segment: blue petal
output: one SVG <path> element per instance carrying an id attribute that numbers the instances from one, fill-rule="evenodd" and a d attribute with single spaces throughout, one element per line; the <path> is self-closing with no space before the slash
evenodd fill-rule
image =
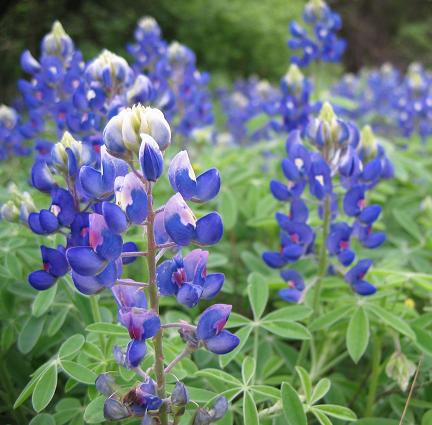
<path id="1" fill-rule="evenodd" d="M 146 344 L 145 340 L 141 341 L 135 340 L 131 340 L 128 345 L 126 352 L 126 361 L 129 368 L 134 368 L 138 366 L 144 358 L 146 354 L 147 350 Z"/>
<path id="2" fill-rule="evenodd" d="M 360 281 L 353 284 L 352 285 L 353 290 L 360 295 L 366 296 L 374 294 L 376 291 L 376 287 L 368 282 L 366 281 Z"/>
<path id="3" fill-rule="evenodd" d="M 105 286 L 97 281 L 95 277 L 91 276 L 84 276 L 77 273 L 74 270 L 72 273 L 72 279 L 75 286 L 78 291 L 86 295 L 92 295 L 97 293 L 105 289 Z"/>
<path id="4" fill-rule="evenodd" d="M 103 410 L 104 418 L 109 421 L 117 421 L 131 416 L 131 413 L 127 407 L 115 398 L 107 398 L 105 401 Z"/>
<path id="5" fill-rule="evenodd" d="M 188 306 L 190 308 L 194 307 L 198 302 L 200 298 L 203 291 L 202 287 L 198 285 L 193 284 L 186 282 L 180 288 L 177 294 L 177 301 L 181 304 Z"/>
<path id="6" fill-rule="evenodd" d="M 154 139 L 150 136 L 146 134 L 141 135 L 142 140 L 139 152 L 139 159 L 142 171 L 145 178 L 149 181 L 156 181 L 161 175 L 163 171 L 163 157 L 160 149 L 158 145 Z"/>
<path id="7" fill-rule="evenodd" d="M 75 271 L 79 274 L 83 276 L 94 276 L 101 272 L 106 265 L 106 261 L 99 257 L 93 249 L 89 247 L 71 247 L 66 252 L 66 256 L 70 266 Z"/>
<path id="8" fill-rule="evenodd" d="M 28 220 L 28 224 L 30 228 L 34 233 L 41 234 L 45 234 L 47 233 L 45 229 L 41 226 L 39 217 L 39 213 L 33 212 L 29 214 Z"/>
<path id="9" fill-rule="evenodd" d="M 59 223 L 57 218 L 54 214 L 49 211 L 45 209 L 44 209 L 40 211 L 39 215 L 39 219 L 41 227 L 48 233 L 52 233 L 56 231 L 59 227 Z"/>
<path id="10" fill-rule="evenodd" d="M 187 151 L 181 151 L 173 158 L 169 166 L 168 175 L 173 190 L 180 193 L 185 200 L 191 199 L 192 197 L 196 196 L 197 190 L 197 181 L 188 156 Z"/>
<path id="11" fill-rule="evenodd" d="M 235 335 L 228 331 L 224 330 L 220 332 L 220 334 L 204 341 L 207 349 L 212 352 L 216 354 L 225 354 L 230 352 L 234 350 L 240 343 L 240 339 Z"/>
<path id="12" fill-rule="evenodd" d="M 123 247 L 122 252 L 137 252 L 138 250 L 138 245 L 133 242 L 127 242 L 123 244 Z M 130 264 L 131 263 L 137 260 L 137 257 L 122 257 L 122 261 L 124 265 Z"/>
<path id="13" fill-rule="evenodd" d="M 288 201 L 292 196 L 291 192 L 290 191 L 286 185 L 280 182 L 275 180 L 271 180 L 270 185 L 270 189 L 273 195 L 277 200 L 284 201 Z"/>
<path id="14" fill-rule="evenodd" d="M 123 246 L 123 242 L 121 236 L 117 235 L 107 229 L 102 231 L 102 237 L 103 239 L 101 244 L 96 247 L 96 251 L 99 256 L 105 260 L 112 261 L 120 257 L 122 250 Z"/>
<path id="15" fill-rule="evenodd" d="M 130 221 L 135 224 L 142 224 L 147 217 L 148 211 L 148 199 L 147 195 L 143 190 L 137 189 L 133 189 L 131 192 L 132 203 L 126 207 L 126 213 Z"/>
<path id="16" fill-rule="evenodd" d="M 197 326 L 196 334 L 198 339 L 202 340 L 206 340 L 213 337 L 217 335 L 218 333 L 223 327 L 228 319 L 232 309 L 232 305 L 220 304 L 214 304 L 203 312 L 199 318 Z"/>
<path id="17" fill-rule="evenodd" d="M 54 285 L 57 279 L 54 276 L 47 272 L 43 270 L 38 270 L 33 272 L 28 276 L 28 280 L 30 284 L 34 289 L 39 290 L 44 290 L 48 289 Z"/>
<path id="18" fill-rule="evenodd" d="M 283 257 L 279 252 L 264 252 L 262 255 L 263 261 L 270 267 L 275 268 L 279 268 L 283 267 L 286 263 L 286 261 Z"/>
<path id="19" fill-rule="evenodd" d="M 159 289 L 161 295 L 166 296 L 174 295 L 178 292 L 178 287 L 173 281 L 173 273 L 177 268 L 175 262 L 172 260 L 167 260 L 158 266 L 156 275 L 157 281 L 157 285 Z"/>
<path id="20" fill-rule="evenodd" d="M 377 220 L 380 214 L 382 209 L 379 205 L 372 205 L 363 209 L 363 210 L 358 217 L 360 221 L 367 224 L 371 224 Z"/>
<path id="21" fill-rule="evenodd" d="M 214 198 L 219 192 L 221 183 L 219 171 L 215 168 L 211 168 L 197 177 L 197 186 L 196 195 L 193 199 L 193 201 L 204 202 L 208 201 Z"/>
<path id="22" fill-rule="evenodd" d="M 351 250 L 346 249 L 346 250 L 341 251 L 338 256 L 338 258 L 341 264 L 345 266 L 349 266 L 354 261 L 355 257 L 355 253 Z"/>
<path id="23" fill-rule="evenodd" d="M 220 291 L 224 283 L 225 277 L 223 273 L 213 273 L 207 275 L 203 286 L 203 290 L 201 298 L 208 300 L 214 298 Z"/>
<path id="24" fill-rule="evenodd" d="M 127 218 L 121 208 L 115 204 L 107 202 L 102 202 L 102 209 L 103 215 L 107 224 L 109 228 L 113 233 L 120 234 L 126 231 L 128 226 Z"/>
<path id="25" fill-rule="evenodd" d="M 51 173 L 46 162 L 43 160 L 37 160 L 34 164 L 31 171 L 31 181 L 33 186 L 37 189 L 44 192 L 48 192 L 55 187 L 55 184 Z"/>
<path id="26" fill-rule="evenodd" d="M 69 267 L 66 259 L 64 253 L 56 249 L 50 248 L 41 245 L 41 250 L 42 258 L 44 263 L 48 264 L 49 269 L 49 273 L 56 277 L 60 277 L 66 274 Z"/>
<path id="27" fill-rule="evenodd" d="M 199 219 L 196 224 L 196 235 L 195 240 L 204 245 L 211 245 L 215 244 L 219 242 L 223 235 L 223 224 L 221 216 L 216 212 L 212 212 Z"/>
<path id="28" fill-rule="evenodd" d="M 284 300 L 288 302 L 296 303 L 300 300 L 302 293 L 303 292 L 295 288 L 283 288 L 285 289 L 281 289 L 278 293 L 280 297 Z"/>

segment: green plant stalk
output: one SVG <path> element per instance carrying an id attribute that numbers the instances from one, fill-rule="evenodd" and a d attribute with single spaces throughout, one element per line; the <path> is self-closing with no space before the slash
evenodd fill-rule
<path id="1" fill-rule="evenodd" d="M 320 297 L 322 280 L 325 275 L 327 270 L 328 256 L 326 246 L 326 241 L 329 233 L 331 210 L 330 197 L 326 196 L 324 200 L 324 212 L 322 232 L 322 241 L 319 252 L 318 263 L 317 279 L 315 283 L 313 301 L 312 305 L 313 311 L 312 318 L 317 314 L 319 306 Z M 297 360 L 297 365 L 302 365 L 309 351 L 310 343 L 308 340 L 304 340 L 301 347 Z"/>
<path id="2" fill-rule="evenodd" d="M 90 297 L 90 303 L 92 315 L 95 322 L 102 322 L 102 318 L 99 305 L 99 297 L 98 295 L 94 295 Z M 105 353 L 105 340 L 104 335 L 99 335 L 99 339 L 102 351 Z"/>
<path id="3" fill-rule="evenodd" d="M 159 315 L 159 299 L 156 281 L 156 262 L 157 246 L 154 237 L 154 223 L 155 213 L 153 209 L 152 188 L 152 184 L 149 182 L 148 193 L 148 206 L 147 229 L 147 240 L 148 244 L 147 251 L 148 253 L 147 258 L 149 279 L 148 277 L 150 306 Z M 161 328 L 153 339 L 154 351 L 155 357 L 154 370 L 156 375 L 157 389 L 158 395 L 163 401 L 166 397 L 164 365 L 163 342 L 163 331 Z M 163 403 L 159 411 L 160 425 L 168 425 L 168 417 L 165 403 Z"/>
<path id="4" fill-rule="evenodd" d="M 254 333 L 253 352 L 254 359 L 256 363 L 257 365 L 258 363 L 258 358 L 259 332 L 259 328 L 257 325 L 254 329 Z M 253 381 L 255 384 L 257 380 L 257 376 L 256 371 L 253 377 Z"/>
<path id="5" fill-rule="evenodd" d="M 381 358 L 381 338 L 379 335 L 375 335 L 373 339 L 373 349 L 371 363 L 372 361 L 372 369 L 370 381 L 366 407 L 364 416 L 367 417 L 372 416 L 378 385 L 379 375 L 381 370 L 380 366 Z"/>

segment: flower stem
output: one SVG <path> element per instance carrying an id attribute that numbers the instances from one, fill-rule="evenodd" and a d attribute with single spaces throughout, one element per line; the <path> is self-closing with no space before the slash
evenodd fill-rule
<path id="1" fill-rule="evenodd" d="M 188 345 L 187 344 L 183 351 L 176 356 L 166 368 L 165 367 L 164 373 L 167 374 L 184 358 L 186 357 L 194 351 L 194 348 Z"/>
<path id="2" fill-rule="evenodd" d="M 324 205 L 322 235 L 322 242 L 319 253 L 319 261 L 317 277 L 317 281 L 315 287 L 313 302 L 313 306 L 312 304 L 314 314 L 316 314 L 319 307 L 320 294 L 321 290 L 321 286 L 323 278 L 326 275 L 328 258 L 327 253 L 326 241 L 329 233 L 330 222 L 331 210 L 330 196 L 326 196 L 324 200 Z"/>
<path id="3" fill-rule="evenodd" d="M 372 365 L 372 370 L 371 374 L 368 394 L 366 407 L 364 416 L 367 417 L 372 416 L 378 385 L 379 376 L 380 372 L 381 352 L 381 337 L 377 334 L 373 339 Z"/>
<path id="4" fill-rule="evenodd" d="M 312 305 L 313 311 L 313 318 L 318 313 L 322 281 L 327 271 L 327 265 L 328 259 L 327 254 L 326 241 L 328 236 L 330 224 L 331 210 L 331 201 L 330 196 L 326 196 L 324 199 L 322 235 L 322 239 L 318 259 L 318 267 L 316 280 L 314 283 L 314 292 Z M 302 365 L 309 351 L 310 343 L 308 340 L 304 340 L 297 358 L 297 365 Z"/>
<path id="5" fill-rule="evenodd" d="M 148 246 L 147 250 L 148 254 L 147 257 L 149 281 L 149 296 L 151 308 L 159 315 L 159 299 L 156 281 L 156 262 L 157 246 L 154 237 L 154 223 L 155 213 L 153 209 L 152 188 L 151 182 L 148 187 L 148 215 L 147 236 Z M 154 370 L 156 375 L 157 389 L 158 396 L 162 399 L 166 398 L 164 365 L 163 342 L 163 331 L 161 328 L 153 339 L 155 359 L 154 362 Z M 168 418 L 166 405 L 164 402 L 159 411 L 160 425 L 168 425 Z"/>

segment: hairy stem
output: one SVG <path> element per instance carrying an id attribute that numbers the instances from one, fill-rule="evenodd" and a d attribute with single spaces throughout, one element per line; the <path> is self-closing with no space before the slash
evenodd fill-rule
<path id="1" fill-rule="evenodd" d="M 168 374 L 182 359 L 186 357 L 194 351 L 194 348 L 188 345 L 187 344 L 183 351 L 176 356 L 164 370 L 165 374 Z"/>
<path id="2" fill-rule="evenodd" d="M 365 412 L 365 417 L 372 416 L 375 402 L 378 385 L 379 376 L 380 372 L 381 352 L 381 337 L 377 334 L 373 339 L 372 365 L 372 370 L 371 374 L 368 394 L 366 407 Z"/>
<path id="3" fill-rule="evenodd" d="M 147 257 L 149 281 L 149 291 L 150 307 L 159 315 L 159 299 L 156 281 L 156 265 L 157 245 L 154 238 L 154 223 L 155 213 L 153 209 L 152 188 L 151 182 L 148 187 L 148 206 L 147 231 L 148 253 Z M 164 365 L 163 342 L 163 331 L 161 328 L 153 339 L 155 357 L 154 370 L 156 375 L 157 389 L 158 396 L 162 399 L 166 398 Z M 160 425 L 168 425 L 168 418 L 166 405 L 164 402 L 159 411 Z"/>

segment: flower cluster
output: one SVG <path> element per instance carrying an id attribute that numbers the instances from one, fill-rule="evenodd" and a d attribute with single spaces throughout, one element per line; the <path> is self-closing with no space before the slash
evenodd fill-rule
<path id="1" fill-rule="evenodd" d="M 194 52 L 184 45 L 174 42 L 169 45 L 162 39 L 160 27 L 152 17 L 144 17 L 139 22 L 135 31 L 135 43 L 127 45 L 128 50 L 133 56 L 135 60 L 133 67 L 139 72 L 146 72 L 153 84 L 153 101 L 158 108 L 162 109 L 176 132 L 184 138 L 190 136 L 195 129 L 210 125 L 213 121 L 213 117 L 211 99 L 208 87 L 209 75 L 198 70 L 196 66 L 196 60 Z"/>
<path id="2" fill-rule="evenodd" d="M 374 232 L 371 227 L 381 214 L 381 207 L 377 205 L 367 205 L 367 194 L 380 180 L 392 177 L 393 169 L 382 147 L 377 144 L 370 128 L 366 128 L 360 133 L 354 124 L 337 119 L 329 103 L 324 103 L 319 118 L 310 121 L 303 135 L 298 129 L 290 132 L 286 145 L 287 157 L 282 160 L 282 170 L 287 182 L 272 180 L 270 184 L 271 191 L 275 198 L 290 205 L 289 214 L 278 212 L 275 217 L 281 229 L 280 240 L 280 250 L 275 252 L 264 252 L 263 258 L 267 265 L 274 268 L 282 268 L 297 261 L 305 255 L 314 255 L 317 236 L 317 232 L 309 223 L 309 206 L 312 200 L 302 198 L 308 185 L 311 197 L 316 199 L 319 205 L 318 212 L 321 219 L 323 232 L 319 254 L 321 267 L 325 266 L 327 255 L 336 258 L 342 267 L 352 266 L 356 256 L 352 246 L 353 240 L 357 239 L 366 248 L 376 248 L 385 241 L 385 234 L 381 232 Z M 364 295 L 372 294 L 377 289 L 363 278 L 372 262 L 368 260 L 361 260 L 347 272 L 343 272 L 346 280 L 355 292 Z M 288 287 L 280 292 L 281 298 L 295 303 L 302 299 L 305 284 L 302 276 L 295 269 L 286 269 L 281 272 L 281 277 L 288 283 Z M 325 274 L 328 269 L 318 271 Z M 345 220 L 337 220 L 341 215 Z"/>
<path id="3" fill-rule="evenodd" d="M 281 79 L 280 86 L 282 94 L 279 100 L 272 106 L 271 115 L 275 115 L 282 118 L 282 123 L 274 119 L 271 124 L 272 128 L 277 131 L 285 131 L 289 132 L 295 129 L 304 129 L 313 113 L 319 111 L 320 103 L 312 103 L 310 98 L 313 88 L 310 80 L 303 75 L 297 65 L 291 64 L 288 71 Z"/>
<path id="4" fill-rule="evenodd" d="M 346 46 L 345 40 L 338 38 L 336 34 L 340 29 L 342 25 L 340 15 L 330 9 L 330 7 L 322 0 L 311 0 L 305 5 L 303 18 L 308 29 L 294 21 L 290 23 L 289 27 L 291 38 L 288 43 L 289 47 L 294 50 L 301 50 L 301 56 L 294 56 L 291 61 L 301 67 L 306 67 L 314 61 L 331 62 L 339 62 L 341 57 L 345 50 Z"/>
<path id="5" fill-rule="evenodd" d="M 417 133 L 424 142 L 432 133 L 431 119 L 432 115 L 432 96 L 430 88 L 431 76 L 421 65 L 415 63 L 410 65 L 406 75 L 403 75 L 390 65 L 386 64 L 379 69 L 363 72 L 358 75 L 348 75 L 332 88 L 332 93 L 341 98 L 341 103 L 348 101 L 349 105 L 345 107 L 341 105 L 337 106 L 337 111 L 344 116 L 364 122 L 370 122 L 375 130 L 382 134 L 398 134 L 404 137 L 410 137 Z"/>
<path id="6" fill-rule="evenodd" d="M 164 386 L 164 377 L 176 364 L 170 364 L 164 370 L 162 344 L 163 328 L 177 327 L 186 345 L 184 357 L 202 346 L 217 355 L 232 351 L 239 343 L 238 337 L 223 329 L 231 310 L 231 306 L 217 304 L 204 311 L 196 326 L 186 323 L 162 324 L 158 311 L 159 296 L 176 296 L 179 303 L 192 308 L 202 299 L 209 300 L 218 294 L 224 282 L 224 275 L 220 273 L 207 274 L 207 261 L 209 253 L 199 248 L 191 251 L 183 257 L 181 251 L 192 243 L 201 246 L 217 244 L 223 233 L 223 224 L 218 212 L 211 212 L 197 219 L 186 202 L 203 203 L 214 198 L 220 190 L 220 177 L 217 169 L 211 168 L 196 177 L 186 151 L 181 151 L 172 159 L 168 168 L 169 181 L 175 194 L 163 205 L 155 208 L 153 188 L 162 175 L 164 167 L 164 154 L 171 141 L 171 130 L 162 112 L 153 108 L 137 105 L 123 110 L 110 119 L 104 130 L 100 161 L 94 160 L 88 145 L 77 141 L 68 133 L 53 147 L 50 160 L 38 158 L 32 168 L 32 183 L 37 189 L 51 196 L 50 208 L 28 214 L 28 224 L 32 231 L 40 235 L 61 234 L 65 236 L 65 244 L 53 248 L 41 246 L 43 268 L 29 274 L 29 283 L 37 290 L 47 290 L 61 277 L 69 273 L 77 290 L 89 296 L 110 287 L 118 308 L 118 321 L 128 330 L 131 340 L 124 351 L 119 346 L 114 349 L 115 358 L 121 366 L 137 370 L 147 351 L 147 342 L 153 339 L 157 358 L 155 367 L 158 391 L 151 377 L 145 374 L 145 381 L 122 398 L 109 397 L 105 404 L 106 419 L 114 420 L 129 416 L 181 414 L 174 408 L 180 396 L 173 391 L 171 401 L 167 401 Z M 147 257 L 150 281 L 144 283 L 122 278 L 123 267 L 140 257 Z M 123 241 L 132 226 L 146 227 L 147 251 L 140 251 L 135 243 Z M 178 253 L 158 265 L 159 261 L 170 248 Z M 102 76 L 101 85 L 108 79 Z"/>
<path id="7" fill-rule="evenodd" d="M 271 127 L 266 119 L 257 126 L 250 124 L 256 119 L 263 121 L 261 117 L 276 113 L 277 107 L 276 105 L 280 105 L 280 92 L 266 80 L 260 80 L 254 77 L 244 80 L 237 81 L 232 89 L 219 88 L 218 93 L 218 97 L 221 104 L 221 108 L 226 117 L 225 128 L 227 132 L 216 135 L 217 143 L 244 144 L 250 141 L 257 141 L 268 138 Z"/>

